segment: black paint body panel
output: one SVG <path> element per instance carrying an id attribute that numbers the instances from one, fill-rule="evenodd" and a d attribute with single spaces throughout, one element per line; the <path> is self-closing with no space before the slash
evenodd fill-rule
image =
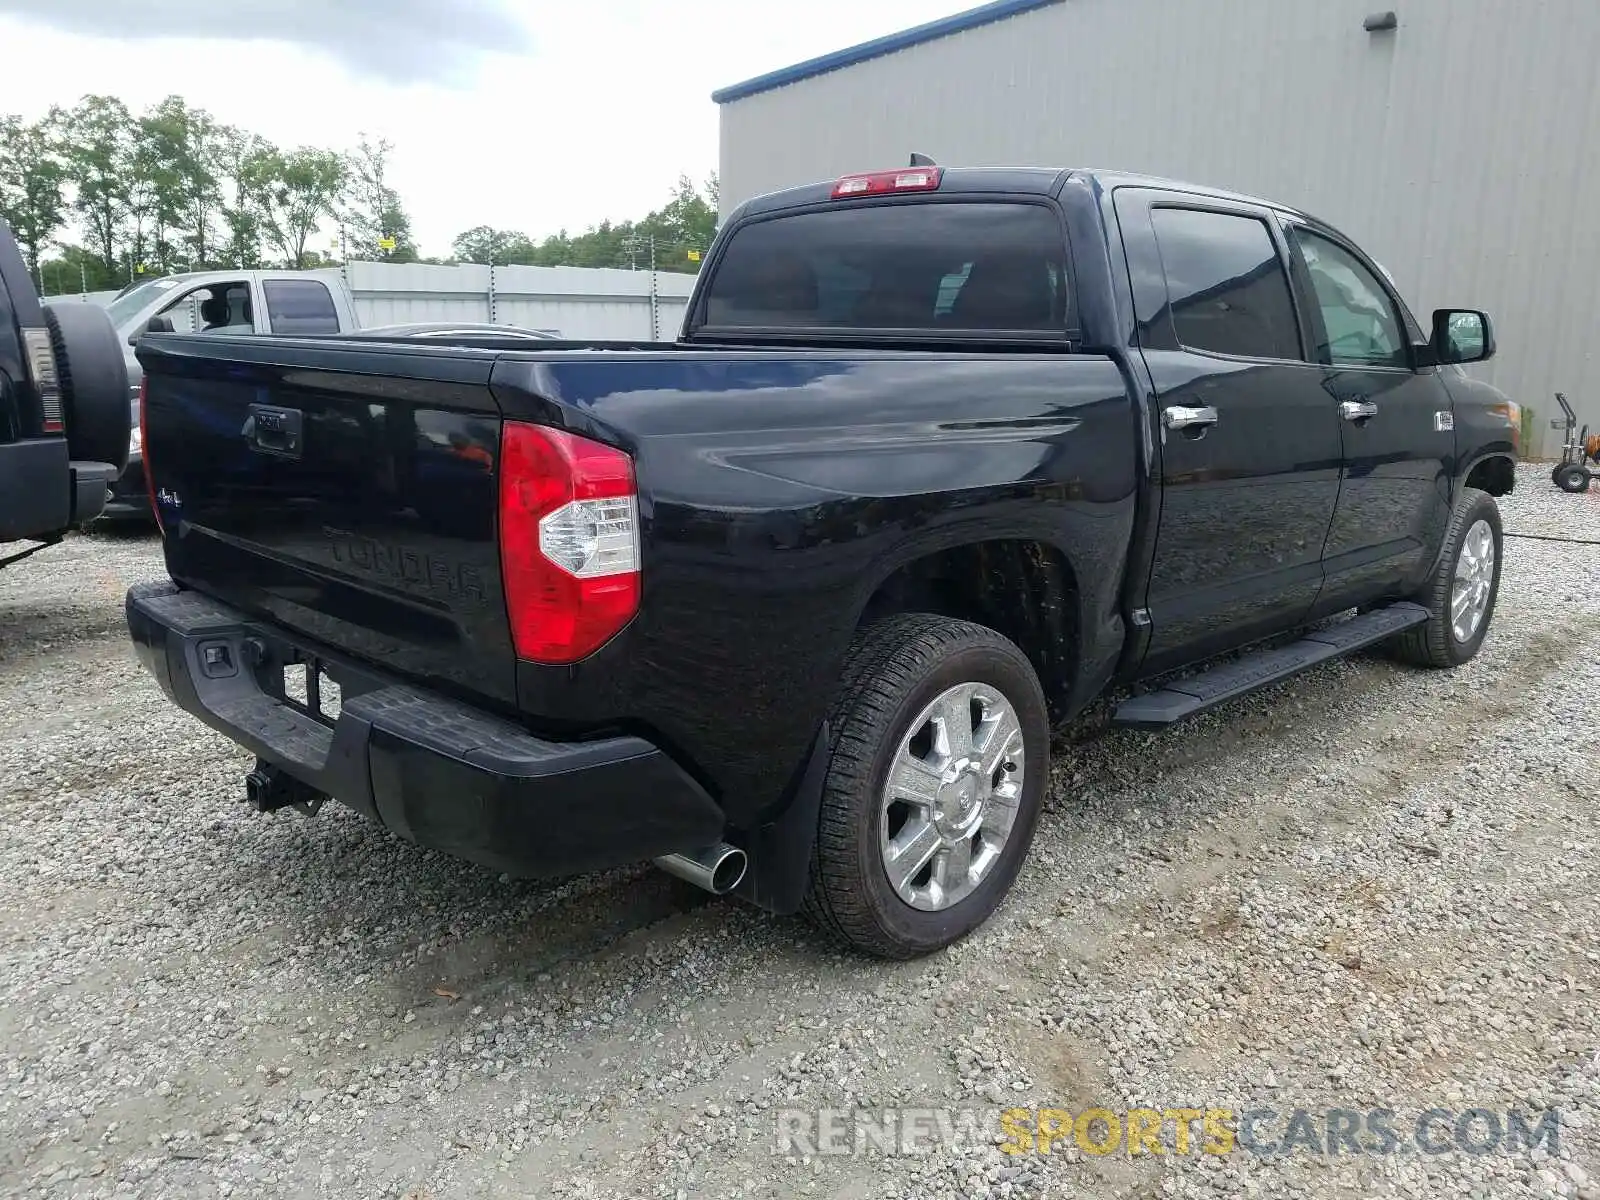
<path id="1" fill-rule="evenodd" d="M 27 364 L 23 330 L 44 328 L 44 312 L 14 236 L 5 221 L 0 218 L 0 541 L 57 537 L 75 521 L 94 516 L 93 502 L 99 499 L 91 482 L 78 496 L 76 463 L 71 463 L 67 437 L 42 433 L 43 409 Z"/>
<path id="2" fill-rule="evenodd" d="M 727 353 L 542 361 L 507 358 L 496 369 L 493 388 L 508 418 L 549 420 L 621 446 L 635 457 L 643 523 L 643 598 L 639 616 L 620 637 L 574 668 L 519 666 L 519 708 L 535 718 L 579 723 L 640 722 L 704 771 L 738 823 L 756 820 L 781 796 L 827 710 L 860 614 L 877 587 L 900 566 L 947 547 L 992 539 L 1033 539 L 1058 548 L 1077 576 L 1085 674 L 1096 691 L 1113 669 L 1124 636 L 1117 607 L 1136 494 L 1134 415 L 1121 374 L 1108 358 L 1057 354 L 998 355 Z"/>
<path id="3" fill-rule="evenodd" d="M 507 712 L 515 709 L 515 670 L 501 587 L 496 525 L 499 412 L 487 388 L 493 355 L 352 351 L 341 346 L 274 339 L 204 337 L 143 338 L 138 354 L 150 380 L 144 469 L 153 472 L 170 576 L 330 647 L 375 661 L 408 678 L 458 696 L 480 698 Z M 253 431 L 252 406 L 297 412 L 304 446 L 293 455 L 264 448 Z M 403 379 L 372 374 L 379 365 Z"/>

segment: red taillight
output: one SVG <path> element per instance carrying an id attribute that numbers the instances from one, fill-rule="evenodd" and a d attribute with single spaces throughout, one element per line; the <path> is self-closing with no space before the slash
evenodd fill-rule
<path id="1" fill-rule="evenodd" d="M 140 450 L 147 494 L 153 515 L 159 530 L 164 534 L 164 530 L 159 507 L 156 500 L 156 490 L 150 454 L 150 445 L 148 433 L 148 377 L 141 376 L 139 392 L 139 432 Z"/>
<path id="2" fill-rule="evenodd" d="M 517 657 L 542 664 L 569 664 L 588 656 L 615 635 L 637 612 L 640 596 L 639 526 L 632 460 L 610 446 L 552 428 L 507 420 L 502 429 L 499 490 L 500 548 L 508 613 Z"/>
<path id="3" fill-rule="evenodd" d="M 837 181 L 832 194 L 833 199 L 894 193 L 937 190 L 942 180 L 942 167 L 918 167 L 913 168 L 848 176 Z"/>

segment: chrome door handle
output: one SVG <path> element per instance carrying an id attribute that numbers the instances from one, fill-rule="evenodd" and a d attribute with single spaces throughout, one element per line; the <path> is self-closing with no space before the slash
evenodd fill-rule
<path id="1" fill-rule="evenodd" d="M 1355 421 L 1372 417 L 1378 414 L 1378 407 L 1375 403 L 1367 402 L 1345 401 L 1340 403 L 1340 413 L 1344 420 Z"/>
<path id="2" fill-rule="evenodd" d="M 1212 426 L 1218 422 L 1218 413 L 1214 407 L 1196 407 L 1172 406 L 1164 409 L 1163 418 L 1167 429 L 1181 429 Z"/>

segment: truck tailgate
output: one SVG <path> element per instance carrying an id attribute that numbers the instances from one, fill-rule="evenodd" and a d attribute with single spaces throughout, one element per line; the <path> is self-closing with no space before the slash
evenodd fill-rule
<path id="1" fill-rule="evenodd" d="M 146 375 L 145 460 L 165 531 L 168 569 L 176 580 L 302 634 L 311 641 L 381 665 L 398 675 L 514 705 L 515 661 L 505 610 L 496 535 L 500 411 L 487 385 L 495 353 L 468 349 L 443 354 L 381 346 L 382 368 L 372 348 L 291 340 L 197 337 L 144 339 L 138 352 Z M 406 379 L 392 378 L 398 355 L 409 359 Z"/>

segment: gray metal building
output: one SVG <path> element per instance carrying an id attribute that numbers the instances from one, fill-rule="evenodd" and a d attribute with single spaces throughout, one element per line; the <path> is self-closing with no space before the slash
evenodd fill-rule
<path id="1" fill-rule="evenodd" d="M 1495 319 L 1501 353 L 1477 371 L 1538 412 L 1534 452 L 1557 448 L 1552 392 L 1564 391 L 1588 423 L 1600 428 L 1600 362 L 1594 350 L 1600 289 L 1600 0 L 1147 0 L 1002 0 L 718 91 L 721 119 L 720 176 L 723 210 L 762 192 L 855 171 L 904 165 L 913 150 L 950 165 L 1051 165 L 1120 168 L 1256 193 L 1312 212 L 1344 230 L 1386 266 L 1415 312 L 1451 305 L 1486 308 Z M 1375 19 L 1380 3 L 1394 3 L 1394 23 Z"/>

